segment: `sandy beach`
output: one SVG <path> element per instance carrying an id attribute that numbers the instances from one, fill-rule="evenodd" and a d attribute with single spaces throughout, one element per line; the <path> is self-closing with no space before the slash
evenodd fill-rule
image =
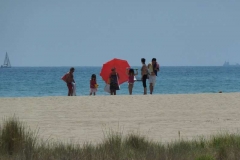
<path id="1" fill-rule="evenodd" d="M 39 138 L 48 139 L 59 140 L 63 142 L 75 142 L 82 143 L 86 142 L 97 143 L 102 141 L 104 134 L 110 130 L 118 131 L 124 134 L 133 133 L 139 133 L 155 141 L 164 142 L 170 142 L 179 138 L 179 132 L 182 139 L 191 139 L 197 136 L 207 136 L 223 132 L 236 133 L 240 127 L 240 93 L 215 93 L 213 94 L 182 94 L 160 95 L 136 95 L 132 96 L 126 95 L 122 96 L 95 96 L 57 97 L 9 98 L 0 98 L 0 123 L 5 118 L 15 116 L 26 123 L 32 130 L 39 129 Z"/>

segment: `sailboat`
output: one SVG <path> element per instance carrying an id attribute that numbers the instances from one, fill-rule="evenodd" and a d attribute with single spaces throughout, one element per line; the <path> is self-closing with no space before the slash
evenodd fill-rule
<path id="1" fill-rule="evenodd" d="M 11 68 L 11 66 L 9 58 L 7 53 L 6 51 L 5 59 L 3 65 L 1 65 L 1 68 Z"/>

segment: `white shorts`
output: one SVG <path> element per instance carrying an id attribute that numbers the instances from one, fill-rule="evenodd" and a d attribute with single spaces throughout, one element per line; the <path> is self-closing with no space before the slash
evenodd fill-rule
<path id="1" fill-rule="evenodd" d="M 156 81 L 156 76 L 154 75 L 149 75 L 149 83 L 152 83 L 153 87 L 155 85 Z"/>
<path id="2" fill-rule="evenodd" d="M 96 93 L 97 92 L 97 88 L 90 88 L 90 93 Z"/>

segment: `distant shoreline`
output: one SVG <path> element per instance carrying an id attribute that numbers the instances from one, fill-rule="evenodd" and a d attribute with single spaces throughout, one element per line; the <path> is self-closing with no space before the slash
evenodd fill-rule
<path id="1" fill-rule="evenodd" d="M 205 94 L 203 95 L 212 94 L 235 94 L 240 93 L 240 91 L 238 92 L 225 92 L 220 90 L 218 91 L 214 92 L 216 93 L 211 92 L 207 93 L 178 93 L 180 94 L 175 93 L 171 94 L 167 93 L 157 94 L 149 95 L 151 94 L 146 95 L 146 96 L 150 95 L 148 96 L 153 96 L 170 95 L 200 95 Z M 23 96 L 19 97 L 21 96 L 9 97 L 1 97 L 0 95 L 0 99 L 8 98 L 12 99 L 10 98 L 21 98 L 19 99 L 24 98 L 53 98 L 68 97 L 67 95 L 60 96 L 56 95 L 58 96 L 53 96 L 49 95 L 51 96 Z M 144 96 L 141 94 L 130 95 L 128 94 L 122 94 L 120 95 L 114 95 L 117 96 Z M 97 95 L 93 97 L 106 97 L 110 96 L 113 97 L 109 94 L 105 95 Z M 80 97 L 84 98 L 85 97 L 89 97 L 89 95 L 79 95 L 75 96 L 72 97 Z M 136 80 L 139 82 L 140 82 L 140 80 Z"/>

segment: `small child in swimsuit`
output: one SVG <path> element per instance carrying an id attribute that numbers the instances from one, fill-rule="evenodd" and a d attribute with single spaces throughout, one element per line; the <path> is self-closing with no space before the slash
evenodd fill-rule
<path id="1" fill-rule="evenodd" d="M 91 94 L 96 95 L 97 90 L 98 86 L 96 79 L 96 75 L 94 74 L 92 74 L 90 81 L 90 95 L 93 95 Z"/>
<path id="2" fill-rule="evenodd" d="M 138 76 L 138 71 L 136 68 L 136 74 L 134 73 L 134 69 L 130 69 L 128 68 L 126 69 L 126 73 L 128 76 L 128 84 L 129 94 L 132 95 L 133 85 L 134 87 L 134 80 L 135 82 L 134 78 L 137 74 Z"/>

